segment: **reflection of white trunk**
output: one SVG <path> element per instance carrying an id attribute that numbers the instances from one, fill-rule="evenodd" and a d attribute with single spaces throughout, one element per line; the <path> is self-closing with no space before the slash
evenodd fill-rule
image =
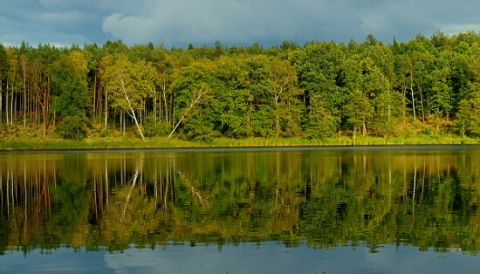
<path id="1" fill-rule="evenodd" d="M 106 196 L 106 205 L 108 206 L 109 201 L 108 198 L 109 191 L 108 186 L 109 185 L 108 178 L 108 169 L 107 158 L 105 158 L 105 180 L 106 192 L 105 190 Z"/>
<path id="2" fill-rule="evenodd" d="M 190 182 L 189 178 L 180 171 L 177 171 L 177 173 L 180 177 L 187 187 L 191 188 L 191 191 L 194 196 L 197 197 L 198 200 L 204 210 L 208 208 L 209 206 L 209 202 L 203 198 L 202 193 L 193 186 L 192 182 Z"/>
<path id="3" fill-rule="evenodd" d="M 389 158 L 388 169 L 388 174 L 389 190 L 389 201 L 388 199 L 389 204 L 391 204 L 392 196 L 392 174 L 391 165 L 391 161 Z"/>
<path id="4" fill-rule="evenodd" d="M 157 159 L 155 156 L 154 161 L 154 168 L 155 166 L 154 173 L 154 186 L 155 200 L 155 204 L 157 204 L 158 198 L 158 184 L 157 167 Z"/>
<path id="5" fill-rule="evenodd" d="M 417 177 L 417 173 L 416 158 L 414 158 L 414 173 L 413 186 L 412 203 L 412 215 L 414 219 L 415 217 L 415 203 L 416 193 Z"/>
<path id="6" fill-rule="evenodd" d="M 6 185 L 6 192 L 7 208 L 7 216 L 11 215 L 10 214 L 10 209 L 9 192 L 9 170 L 7 166 Z"/>
<path id="7" fill-rule="evenodd" d="M 11 184 L 10 188 L 11 192 L 11 203 L 12 207 L 11 212 L 12 210 L 13 221 L 16 226 L 16 219 L 15 212 L 16 212 L 15 208 L 15 204 L 14 187 L 14 183 L 13 170 L 13 166 L 12 169 L 10 171 L 10 180 Z M 8 182 L 8 177 L 7 180 Z"/>
<path id="8" fill-rule="evenodd" d="M 276 193 L 275 207 L 276 206 L 277 206 L 279 198 L 280 199 L 282 207 L 283 205 L 284 207 L 284 201 L 282 197 L 281 196 L 280 189 L 277 188 Z"/>
<path id="9" fill-rule="evenodd" d="M 422 183 L 422 191 L 421 202 L 423 205 L 423 200 L 425 192 L 425 182 L 426 166 L 425 157 L 424 160 L 423 166 Z"/>
<path id="10" fill-rule="evenodd" d="M 167 199 L 169 187 L 170 176 L 170 172 L 169 171 L 166 177 L 166 183 L 165 181 L 166 186 L 165 187 L 165 191 L 163 201 L 163 209 L 166 210 L 167 208 Z"/>
<path id="11" fill-rule="evenodd" d="M 28 213 L 28 200 L 27 185 L 27 181 L 26 166 L 26 162 L 24 161 L 24 200 L 24 235 L 27 235 Z"/>
<path id="12" fill-rule="evenodd" d="M 14 182 L 13 171 L 13 167 L 10 174 L 11 180 L 11 188 L 12 204 L 12 213 L 15 214 L 14 207 L 15 209 L 15 204 L 14 187 Z"/>
<path id="13" fill-rule="evenodd" d="M 121 217 L 120 222 L 123 222 L 125 218 L 127 206 L 129 202 L 131 195 L 136 184 L 139 173 L 139 164 L 137 163 L 134 176 L 132 179 L 132 185 L 127 195 L 125 204 L 123 212 Z"/>

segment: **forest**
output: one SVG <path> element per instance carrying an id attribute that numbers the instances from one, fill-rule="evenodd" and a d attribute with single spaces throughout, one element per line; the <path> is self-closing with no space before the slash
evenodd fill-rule
<path id="1" fill-rule="evenodd" d="M 369 34 L 363 42 L 340 43 L 312 41 L 302 46 L 290 41 L 268 48 L 255 44 L 248 46 L 223 46 L 219 41 L 210 46 L 166 49 L 162 44 L 156 46 L 152 44 L 129 46 L 120 41 L 107 41 L 102 47 L 96 44 L 74 45 L 68 48 L 45 44 L 34 47 L 24 42 L 19 46 L 7 46 L 0 44 L 0 136 L 3 140 L 20 136 L 61 138 L 78 140 L 104 137 L 145 139 L 157 137 L 207 142 L 217 138 L 241 139 L 250 138 L 300 138 L 313 139 L 366 136 L 407 138 L 414 135 L 453 136 L 476 138 L 480 136 L 480 32 L 470 32 L 450 35 L 438 31 L 427 37 L 420 34 L 408 41 L 385 44 Z"/>

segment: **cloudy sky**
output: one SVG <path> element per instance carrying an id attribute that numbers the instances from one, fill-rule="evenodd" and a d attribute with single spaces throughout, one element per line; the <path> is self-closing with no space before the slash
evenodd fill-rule
<path id="1" fill-rule="evenodd" d="M 34 46 L 41 42 L 64 46 L 79 45 L 95 43 L 102 44 L 106 41 L 119 39 L 130 45 L 152 43 L 156 45 L 163 42 L 166 47 L 184 47 L 190 43 L 194 45 L 212 45 L 218 40 L 224 45 L 250 45 L 256 42 L 266 47 L 277 45 L 286 40 L 294 41 L 302 45 L 308 41 L 324 41 L 347 42 L 351 39 L 362 42 L 368 34 L 372 34 L 379 40 L 391 43 L 394 37 L 401 42 L 414 38 L 418 33 L 428 36 L 438 30 L 448 34 L 480 30 L 480 1 L 463 0 L 268 0 L 1 0 L 0 9 L 0 42 L 6 45 L 19 45 L 23 40 Z"/>

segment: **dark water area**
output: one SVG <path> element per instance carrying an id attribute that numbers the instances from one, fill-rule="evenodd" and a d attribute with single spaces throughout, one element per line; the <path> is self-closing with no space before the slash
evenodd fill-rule
<path id="1" fill-rule="evenodd" d="M 0 152 L 0 272 L 11 273 L 335 273 L 449 273 L 453 272 L 472 273 L 480 272 L 478 256 L 480 241 L 480 146 L 376 146 L 368 147 L 194 149 L 150 150 Z"/>

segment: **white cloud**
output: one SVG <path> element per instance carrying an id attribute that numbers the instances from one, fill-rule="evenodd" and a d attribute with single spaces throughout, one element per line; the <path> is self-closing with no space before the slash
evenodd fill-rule
<path id="1" fill-rule="evenodd" d="M 477 32 L 480 31 L 480 23 L 476 24 L 453 24 L 439 25 L 437 29 L 449 35 L 455 35 L 460 33 L 464 33 L 469 31 L 473 31 Z"/>

